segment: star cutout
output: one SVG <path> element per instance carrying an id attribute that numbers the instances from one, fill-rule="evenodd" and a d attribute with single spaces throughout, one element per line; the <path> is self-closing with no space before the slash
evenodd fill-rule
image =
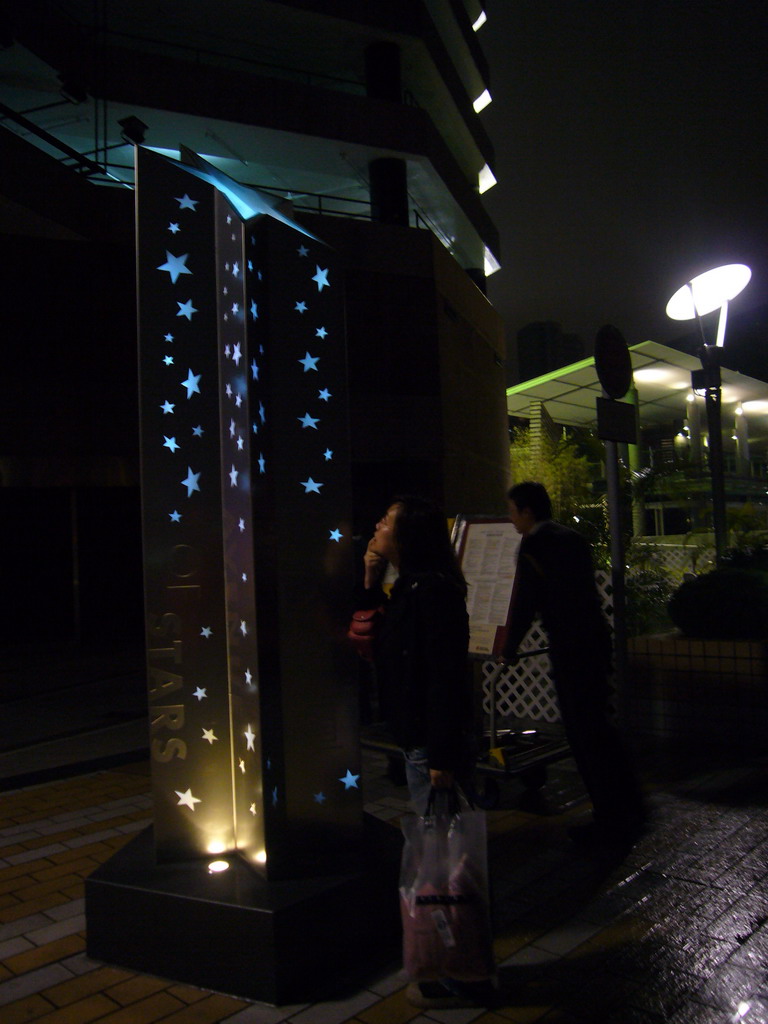
<path id="1" fill-rule="evenodd" d="M 320 792 L 315 794 L 313 798 L 316 803 L 321 804 L 325 802 L 326 798 L 324 793 Z"/>
<path id="2" fill-rule="evenodd" d="M 259 466 L 259 470 L 260 474 L 265 474 L 265 459 L 262 453 L 260 453 L 257 461 Z"/>
<path id="3" fill-rule="evenodd" d="M 171 365 L 173 364 L 174 360 L 172 356 L 168 355 L 163 358 L 163 361 L 166 366 Z"/>
<path id="4" fill-rule="evenodd" d="M 249 668 L 247 668 L 244 675 L 246 684 L 250 685 L 252 681 L 252 675 Z"/>
<path id="5" fill-rule="evenodd" d="M 233 393 L 231 385 L 228 382 L 225 388 L 225 392 L 228 397 L 231 397 Z"/>
<path id="6" fill-rule="evenodd" d="M 309 250 L 302 244 L 297 250 L 299 257 L 304 257 L 308 255 Z"/>
<path id="7" fill-rule="evenodd" d="M 250 724 L 248 724 L 247 729 L 244 734 L 246 738 L 247 746 L 247 750 L 255 751 L 254 742 L 256 737 L 251 728 Z"/>
<path id="8" fill-rule="evenodd" d="M 277 806 L 278 800 L 278 790 L 277 786 L 275 786 L 272 793 L 272 802 L 273 806 Z"/>
<path id="9" fill-rule="evenodd" d="M 259 368 L 254 359 L 251 364 L 252 380 L 258 380 Z"/>
<path id="10" fill-rule="evenodd" d="M 319 360 L 319 357 L 313 357 L 307 351 L 305 355 L 302 359 L 296 360 L 303 365 L 305 373 L 311 370 L 317 371 L 317 364 Z"/>
<path id="11" fill-rule="evenodd" d="M 243 582 L 247 582 L 248 576 L 247 578 L 247 573 L 243 572 L 241 576 L 242 583 Z"/>
<path id="12" fill-rule="evenodd" d="M 199 483 L 198 483 L 201 473 L 194 473 L 188 465 L 188 473 L 186 478 L 181 481 L 182 485 L 186 486 L 188 491 L 187 495 L 189 498 L 194 491 L 200 491 Z"/>
<path id="13" fill-rule="evenodd" d="M 202 738 L 207 741 L 212 745 L 214 741 L 217 741 L 218 737 L 215 737 L 213 730 L 203 729 L 203 734 Z"/>
<path id="14" fill-rule="evenodd" d="M 310 477 L 305 481 L 301 482 L 301 484 L 305 489 L 305 494 L 313 492 L 320 494 L 320 488 L 325 484 L 316 482 Z"/>
<path id="15" fill-rule="evenodd" d="M 188 379 L 179 383 L 187 389 L 187 399 L 191 398 L 192 394 L 196 393 L 200 394 L 199 382 L 201 378 L 201 374 L 195 375 L 192 372 L 190 368 L 188 371 Z"/>
<path id="16" fill-rule="evenodd" d="M 319 391 L 318 396 L 319 399 L 327 402 L 332 395 L 327 389 L 323 389 Z"/>
<path id="17" fill-rule="evenodd" d="M 299 300 L 294 307 L 296 311 L 302 314 L 307 310 L 307 306 L 305 302 Z"/>
<path id="18" fill-rule="evenodd" d="M 316 336 L 322 339 L 326 338 L 328 333 L 325 327 L 322 326 L 316 330 Z"/>
<path id="19" fill-rule="evenodd" d="M 169 517 L 172 522 L 179 523 L 182 517 L 181 513 L 175 510 L 173 512 L 169 513 Z"/>
<path id="20" fill-rule="evenodd" d="M 250 258 L 247 262 L 247 269 L 250 271 L 254 270 L 253 269 L 253 264 Z"/>
<path id="21" fill-rule="evenodd" d="M 249 810 L 252 815 L 256 816 L 257 812 L 255 803 L 251 803 Z"/>
<path id="22" fill-rule="evenodd" d="M 310 413 L 306 413 L 303 417 L 297 417 L 302 424 L 302 428 L 308 428 L 317 429 L 316 425 L 319 421 L 319 419 L 311 417 Z"/>
<path id="23" fill-rule="evenodd" d="M 326 461 L 328 461 L 332 460 L 333 454 L 332 450 L 328 449 L 324 452 L 324 457 Z"/>
<path id="24" fill-rule="evenodd" d="M 236 444 L 238 451 L 242 451 L 244 446 L 244 440 L 242 436 L 238 436 L 236 443 Z"/>
<path id="25" fill-rule="evenodd" d="M 168 437 L 164 435 L 164 442 L 163 446 L 168 448 L 173 453 L 180 447 L 176 441 L 175 437 Z"/>
<path id="26" fill-rule="evenodd" d="M 344 783 L 345 789 L 358 788 L 357 781 L 360 776 L 359 775 L 353 775 L 349 769 L 345 776 L 339 779 L 340 782 Z"/>
<path id="27" fill-rule="evenodd" d="M 239 520 L 238 527 L 240 531 L 240 532 L 244 532 L 245 528 L 245 524 L 244 519 L 240 518 Z"/>
<path id="28" fill-rule="evenodd" d="M 193 273 L 186 266 L 186 261 L 189 255 L 188 253 L 179 256 L 175 256 L 166 249 L 166 263 L 157 267 L 156 269 L 169 272 L 171 278 L 171 282 L 175 284 L 180 275 Z"/>
<path id="29" fill-rule="evenodd" d="M 239 362 L 242 357 L 241 348 L 239 341 L 234 347 L 232 354 L 232 358 L 236 365 L 239 366 Z"/>
<path id="30" fill-rule="evenodd" d="M 233 315 L 237 315 L 239 312 L 239 304 L 237 303 L 233 303 L 231 310 L 231 311 Z"/>
<path id="31" fill-rule="evenodd" d="M 188 209 L 195 211 L 196 206 L 200 200 L 192 200 L 186 192 L 182 198 L 174 197 L 179 204 L 179 209 Z"/>
<path id="32" fill-rule="evenodd" d="M 174 411 L 175 405 L 170 403 L 167 401 L 160 406 L 164 414 L 172 414 Z"/>
<path id="33" fill-rule="evenodd" d="M 229 474 L 230 481 L 230 485 L 234 488 L 237 484 L 237 480 L 239 473 L 232 464 L 231 470 Z"/>
<path id="34" fill-rule="evenodd" d="M 202 801 L 199 799 L 194 797 L 191 792 L 191 788 L 188 788 L 186 792 L 174 791 L 179 798 L 177 806 L 184 805 L 195 811 L 195 804 Z"/>
<path id="35" fill-rule="evenodd" d="M 242 773 L 245 774 L 246 770 L 246 768 L 245 763 L 243 759 L 239 759 L 239 763 L 238 766 Z"/>
<path id="36" fill-rule="evenodd" d="M 265 409 L 262 402 L 260 400 L 258 413 L 262 424 L 266 423 L 265 422 Z"/>
<path id="37" fill-rule="evenodd" d="M 172 343 L 174 339 L 173 335 L 167 332 L 164 336 L 164 340 L 169 343 Z"/>
<path id="38" fill-rule="evenodd" d="M 248 631 L 247 628 L 246 622 L 242 619 L 239 628 L 243 636 L 246 636 Z"/>
<path id="39" fill-rule="evenodd" d="M 201 425 L 192 428 L 193 436 L 202 437 L 204 431 Z"/>
<path id="40" fill-rule="evenodd" d="M 235 437 L 236 425 L 235 420 L 231 418 L 230 423 L 229 429 L 230 437 Z"/>
<path id="41" fill-rule="evenodd" d="M 237 408 L 240 408 L 242 404 L 242 396 L 239 394 L 235 396 L 235 404 Z"/>
<path id="42" fill-rule="evenodd" d="M 256 320 L 258 317 L 258 308 L 256 302 L 253 300 L 251 300 L 250 308 L 250 312 L 253 320 Z"/>
<path id="43" fill-rule="evenodd" d="M 198 687 L 194 692 L 193 690 L 193 695 L 199 702 L 207 697 L 207 689 Z"/>
<path id="44" fill-rule="evenodd" d="M 336 542 L 340 542 L 343 535 L 340 530 L 336 529 L 330 531 L 330 539 Z"/>
<path id="45" fill-rule="evenodd" d="M 237 277 L 239 275 L 240 271 L 239 264 L 238 262 L 234 262 L 232 266 L 232 274 Z"/>
<path id="46" fill-rule="evenodd" d="M 168 229 L 171 233 L 176 234 L 180 229 L 178 222 L 172 222 L 168 224 Z"/>
<path id="47" fill-rule="evenodd" d="M 190 299 L 185 303 L 177 302 L 179 309 L 176 315 L 179 316 L 185 316 L 190 322 L 193 314 L 198 311 L 192 304 L 192 300 Z"/>
<path id="48" fill-rule="evenodd" d="M 318 287 L 318 291 L 321 292 L 324 287 L 330 287 L 327 277 L 329 270 L 327 269 L 322 269 L 316 264 L 316 273 L 311 279 L 316 282 Z"/>
<path id="49" fill-rule="evenodd" d="M 200 635 L 206 639 L 212 637 L 212 627 L 202 627 Z"/>

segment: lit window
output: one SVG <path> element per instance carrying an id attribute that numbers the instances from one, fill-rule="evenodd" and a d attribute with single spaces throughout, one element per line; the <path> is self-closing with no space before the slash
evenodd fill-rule
<path id="1" fill-rule="evenodd" d="M 487 88 L 473 101 L 473 108 L 477 114 L 491 103 L 492 98 Z"/>
<path id="2" fill-rule="evenodd" d="M 479 192 L 482 194 L 487 191 L 495 185 L 498 182 L 490 168 L 486 163 L 479 173 L 478 180 Z"/>

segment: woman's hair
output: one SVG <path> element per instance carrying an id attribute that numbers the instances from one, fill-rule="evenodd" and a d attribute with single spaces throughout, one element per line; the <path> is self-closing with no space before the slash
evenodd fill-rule
<path id="1" fill-rule="evenodd" d="M 466 594 L 466 583 L 451 543 L 445 515 L 441 509 L 430 500 L 411 495 L 394 497 L 391 505 L 400 505 L 395 522 L 394 538 L 398 551 L 400 573 L 439 572 L 454 579 Z"/>

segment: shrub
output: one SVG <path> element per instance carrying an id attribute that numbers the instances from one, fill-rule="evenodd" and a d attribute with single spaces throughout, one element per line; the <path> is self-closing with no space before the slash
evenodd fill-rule
<path id="1" fill-rule="evenodd" d="M 768 575 L 762 572 L 738 568 L 721 568 L 685 581 L 674 594 L 669 603 L 670 618 L 686 636 L 713 639 L 768 639 Z"/>

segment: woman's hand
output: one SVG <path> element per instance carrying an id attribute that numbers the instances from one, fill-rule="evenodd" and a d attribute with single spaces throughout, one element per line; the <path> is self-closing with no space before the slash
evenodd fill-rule
<path id="1" fill-rule="evenodd" d="M 384 572 L 387 562 L 385 558 L 371 547 L 376 539 L 372 537 L 368 544 L 364 557 L 364 585 L 365 589 L 371 589 L 380 579 Z"/>
<path id="2" fill-rule="evenodd" d="M 447 770 L 442 770 L 430 769 L 430 779 L 432 787 L 436 789 L 451 789 L 454 785 L 455 777 L 453 771 Z"/>

